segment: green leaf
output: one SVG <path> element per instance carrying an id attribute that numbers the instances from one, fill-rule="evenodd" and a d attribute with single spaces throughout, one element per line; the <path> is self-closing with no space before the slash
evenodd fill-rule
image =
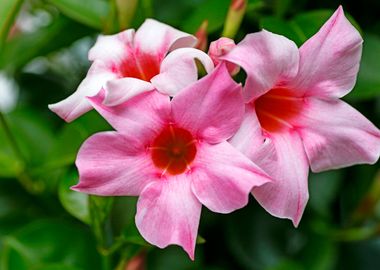
<path id="1" fill-rule="evenodd" d="M 19 10 L 23 1 L 24 0 L 2 0 L 1 2 L 0 15 L 0 51 L 1 51 L 3 44 L 7 38 L 8 36 L 9 29 L 10 29 Z"/>
<path id="2" fill-rule="evenodd" d="M 269 16 L 267 17 L 263 17 L 260 21 L 260 27 L 266 30 L 279 34 L 283 35 L 288 38 L 292 40 L 297 44 L 302 44 L 304 39 L 305 39 L 304 34 L 299 32 L 300 30 L 293 24 L 277 17 L 273 16 Z"/>
<path id="3" fill-rule="evenodd" d="M 325 217 L 329 217 L 333 214 L 332 211 L 332 204 L 336 198 L 338 193 L 341 181 L 343 178 L 342 170 L 334 170 L 330 171 L 316 174 L 310 174 L 309 181 L 309 189 L 310 193 L 309 206 L 315 211 L 319 214 Z"/>
<path id="4" fill-rule="evenodd" d="M 364 37 L 363 50 L 359 73 L 358 75 L 357 82 L 355 87 L 346 98 L 349 100 L 361 100 L 368 99 L 380 96 L 380 56 L 380 37 L 375 35 L 369 34 L 365 34 Z"/>
<path id="5" fill-rule="evenodd" d="M 222 27 L 230 4 L 230 0 L 207 0 L 202 3 L 197 6 L 197 7 L 191 14 L 187 19 L 185 19 L 182 25 L 182 29 L 187 32 L 191 33 L 195 33 L 196 31 L 204 20 L 208 20 L 208 32 L 210 33 L 216 31 Z"/>
<path id="6" fill-rule="evenodd" d="M 25 158 L 29 163 L 31 165 L 35 165 L 39 164 L 44 160 L 54 141 L 54 136 L 49 127 L 45 119 L 39 114 L 30 108 L 25 108 L 23 109 L 14 111 L 7 116 L 11 131 L 17 142 Z"/>
<path id="7" fill-rule="evenodd" d="M 89 231 L 79 226 L 60 221 L 48 220 L 39 220 L 25 226 L 17 232 L 9 236 L 5 240 L 4 247 L 1 253 L 1 269 L 15 270 L 32 269 L 52 264 L 63 264 L 67 266 L 82 269 L 97 269 L 100 263 L 98 254 L 97 254 L 94 241 Z"/>
<path id="8" fill-rule="evenodd" d="M 0 53 L 0 68 L 9 70 L 10 71 L 18 71 L 30 61 L 36 57 L 46 55 L 49 53 L 67 46 L 76 40 L 86 35 L 93 33 L 92 31 L 85 27 L 59 15 L 51 24 L 32 33 L 26 33 L 18 36 L 9 41 L 5 44 L 4 48 Z"/>
<path id="9" fill-rule="evenodd" d="M 76 21 L 99 30 L 103 29 L 107 15 L 109 11 L 109 6 L 107 1 L 101 0 L 49 0 L 52 4 L 59 8 L 62 13 Z"/>
<path id="10" fill-rule="evenodd" d="M 58 192 L 60 201 L 65 209 L 73 216 L 77 218 L 86 224 L 90 224 L 89 201 L 88 195 L 83 193 L 77 192 L 70 189 L 71 186 L 77 184 L 78 180 L 78 176 L 76 172 L 71 172 L 61 179 Z"/>
<path id="11" fill-rule="evenodd" d="M 299 47 L 308 39 L 318 32 L 321 27 L 331 16 L 334 12 L 334 10 L 324 9 L 322 10 L 315 10 L 299 14 L 289 21 L 285 21 L 276 17 L 265 17 L 260 20 L 260 25 L 267 30 L 283 35 L 294 41 Z M 360 32 L 360 28 L 358 24 L 349 14 L 345 14 L 350 21 L 358 30 Z"/>

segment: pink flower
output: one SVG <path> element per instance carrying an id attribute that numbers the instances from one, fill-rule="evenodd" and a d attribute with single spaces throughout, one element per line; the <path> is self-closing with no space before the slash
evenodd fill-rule
<path id="1" fill-rule="evenodd" d="M 111 106 L 117 105 L 140 93 L 156 89 L 165 94 L 173 96 L 182 88 L 197 80 L 198 73 L 194 58 L 200 59 L 208 73 L 214 68 L 210 58 L 203 52 L 190 47 L 196 45 L 196 38 L 193 36 L 151 19 L 147 19 L 141 26 L 135 34 L 135 29 L 129 29 L 117 34 L 108 36 L 100 36 L 95 44 L 89 52 L 89 60 L 93 61 L 86 77 L 71 96 L 55 104 L 49 105 L 49 108 L 65 120 L 70 122 L 93 108 L 86 97 L 96 95 L 103 87 L 106 91 L 105 104 Z"/>
<path id="2" fill-rule="evenodd" d="M 362 38 L 358 32 L 345 17 L 342 8 L 340 7 L 322 27 L 317 34 L 304 43 L 299 50 L 293 42 L 284 37 L 265 31 L 247 35 L 241 43 L 223 58 L 239 65 L 247 72 L 247 78 L 243 94 L 246 102 L 245 116 L 241 128 L 230 141 L 236 147 L 266 171 L 275 181 L 264 186 L 254 188 L 252 193 L 262 206 L 274 216 L 291 219 L 296 227 L 298 225 L 308 199 L 308 189 L 307 182 L 309 166 L 314 173 L 364 163 L 374 164 L 380 156 L 380 130 L 353 108 L 339 99 L 351 91 L 355 84 L 362 48 Z"/>
<path id="3" fill-rule="evenodd" d="M 202 204 L 215 212 L 228 213 L 247 204 L 249 195 L 253 187 L 259 186 L 270 181 L 266 174 L 251 161 L 227 142 L 240 126 L 244 113 L 244 105 L 241 86 L 235 83 L 230 77 L 224 65 L 221 65 L 210 74 L 184 89 L 170 101 L 169 97 L 156 91 L 152 91 L 138 95 L 119 105 L 111 107 L 103 105 L 103 93 L 89 99 L 93 106 L 117 131 L 98 133 L 88 139 L 81 147 L 76 162 L 80 176 L 80 183 L 72 188 L 79 192 L 108 196 L 139 196 L 137 207 L 136 224 L 143 237 L 149 242 L 162 248 L 170 244 L 180 244 L 193 260 L 197 232 Z"/>

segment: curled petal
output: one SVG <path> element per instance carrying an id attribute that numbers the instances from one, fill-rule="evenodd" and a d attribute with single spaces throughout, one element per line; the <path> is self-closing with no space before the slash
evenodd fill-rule
<path id="1" fill-rule="evenodd" d="M 137 31 L 135 36 L 134 43 L 135 48 L 137 48 L 142 52 L 152 55 L 161 55 L 162 59 L 169 51 L 180 48 L 185 47 L 193 47 L 197 41 L 195 37 L 191 35 L 184 32 L 178 30 L 168 25 L 164 24 L 152 19 L 147 19 L 140 27 Z"/>
<path id="2" fill-rule="evenodd" d="M 133 144 L 125 137 L 115 132 L 102 132 L 92 136 L 84 142 L 79 151 L 76 162 L 80 177 L 80 183 L 72 188 L 74 190 L 91 194 L 106 196 L 113 196 L 124 195 L 135 196 L 139 195 L 146 185 L 155 180 L 158 175 L 149 155 L 146 151 L 136 151 Z"/>
<path id="3" fill-rule="evenodd" d="M 253 187 L 257 187 L 269 182 L 270 179 L 263 170 L 258 167 L 251 161 L 227 142 L 223 142 L 218 144 L 212 145 L 205 143 L 199 145 L 196 159 L 192 165 L 191 175 L 193 180 L 192 183 L 192 188 L 199 201 L 212 211 L 222 213 L 228 213 L 245 206 L 248 202 L 249 195 Z"/>
<path id="4" fill-rule="evenodd" d="M 302 91 L 308 96 L 331 97 L 342 97 L 352 90 L 355 84 L 360 62 L 363 41 L 359 33 L 347 19 L 341 6 L 337 10 L 315 35 L 305 42 L 300 49 L 300 62 L 299 73 L 296 79 L 293 83 L 293 87 Z"/>
<path id="5" fill-rule="evenodd" d="M 335 169 L 358 164 L 368 163 L 372 164 L 376 162 L 380 155 L 380 130 L 373 125 L 370 121 L 353 108 L 344 102 L 339 100 L 329 101 L 312 98 L 310 98 L 304 111 L 298 120 L 299 129 L 311 167 L 314 172 L 318 172 L 331 169 Z"/>
<path id="6" fill-rule="evenodd" d="M 265 93 L 277 85 L 281 84 L 293 78 L 297 73 L 298 69 L 299 53 L 296 44 L 292 41 L 282 36 L 264 30 L 258 33 L 249 34 L 233 49 L 226 55 L 220 58 L 234 63 L 242 67 L 247 74 L 247 78 L 244 88 L 244 97 L 246 102 L 249 102 Z"/>
<path id="7" fill-rule="evenodd" d="M 53 111 L 63 119 L 68 122 L 70 122 L 92 109 L 91 105 L 85 97 L 96 95 L 102 88 L 108 80 L 116 78 L 116 75 L 109 70 L 102 62 L 95 61 L 91 66 L 85 79 L 81 83 L 76 91 L 72 95 L 61 101 L 57 103 L 49 105 L 49 109 Z"/>
<path id="8" fill-rule="evenodd" d="M 244 112 L 244 105 L 241 90 L 241 86 L 235 83 L 231 78 L 224 64 L 221 64 L 211 73 L 183 90 L 172 99 L 172 111 L 175 122 L 182 127 L 187 129 L 192 132 L 195 136 L 205 140 L 210 143 L 218 143 L 231 137 L 236 132 L 240 125 Z"/>
<path id="9" fill-rule="evenodd" d="M 171 244 L 176 244 L 182 246 L 192 260 L 194 260 L 194 253 L 199 222 L 201 210 L 201 204 L 193 194 L 190 187 L 190 182 L 185 173 L 177 176 L 150 184 L 144 189 L 139 198 L 137 206 L 136 223 L 137 227 L 144 238 L 149 242 L 161 248 L 163 248 Z"/>
<path id="10" fill-rule="evenodd" d="M 103 103 L 108 106 L 115 106 L 121 104 L 139 94 L 145 92 L 153 90 L 154 86 L 150 83 L 136 78 L 127 77 L 127 78 L 116 79 L 107 82 L 105 87 L 106 91 L 106 95 Z"/>
<path id="11" fill-rule="evenodd" d="M 189 48 L 182 48 L 174 51 L 169 54 L 163 61 L 160 68 L 160 74 L 159 74 L 152 78 L 151 83 L 161 92 L 173 96 L 181 90 L 192 83 L 198 80 L 198 71 L 195 59 L 198 59 L 203 65 L 207 73 L 210 73 L 214 68 L 213 64 L 211 60 L 207 54 L 197 49 Z"/>

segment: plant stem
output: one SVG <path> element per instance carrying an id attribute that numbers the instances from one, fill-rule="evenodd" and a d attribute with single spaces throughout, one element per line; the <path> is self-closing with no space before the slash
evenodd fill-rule
<path id="1" fill-rule="evenodd" d="M 96 239 L 98 247 L 99 252 L 102 257 L 102 270 L 108 270 L 112 269 L 111 262 L 112 254 L 108 250 L 110 245 L 112 241 L 112 234 L 110 221 L 109 216 L 113 203 L 113 197 L 101 197 L 90 195 L 89 197 L 90 211 L 91 223 L 91 227 Z"/>

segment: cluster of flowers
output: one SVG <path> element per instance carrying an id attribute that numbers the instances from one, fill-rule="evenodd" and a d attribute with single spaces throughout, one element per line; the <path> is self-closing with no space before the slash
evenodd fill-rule
<path id="1" fill-rule="evenodd" d="M 308 198 L 307 182 L 309 169 L 316 172 L 364 163 L 375 163 L 380 154 L 380 131 L 355 109 L 339 99 L 352 90 L 357 76 L 362 47 L 362 37 L 348 21 L 340 7 L 318 32 L 298 49 L 294 42 L 282 36 L 266 31 L 249 34 L 236 46 L 231 39 L 223 38 L 211 43 L 208 54 L 194 48 L 196 40 L 193 36 L 151 19 L 146 20 L 136 32 L 132 29 L 110 36 L 100 36 L 88 55 L 93 65 L 75 93 L 59 103 L 50 105 L 50 109 L 69 122 L 94 108 L 117 130 L 99 133 L 86 140 L 79 151 L 76 163 L 80 176 L 80 181 L 72 190 L 104 196 L 139 196 L 136 218 L 137 228 L 147 241 L 162 248 L 170 244 L 179 244 L 193 258 L 202 205 L 215 212 L 228 213 L 245 206 L 251 194 L 268 212 L 277 217 L 290 219 L 298 226 Z M 230 76 L 243 68 L 247 75 L 244 87 L 234 81 Z M 196 58 L 202 63 L 208 74 L 199 80 Z"/>

